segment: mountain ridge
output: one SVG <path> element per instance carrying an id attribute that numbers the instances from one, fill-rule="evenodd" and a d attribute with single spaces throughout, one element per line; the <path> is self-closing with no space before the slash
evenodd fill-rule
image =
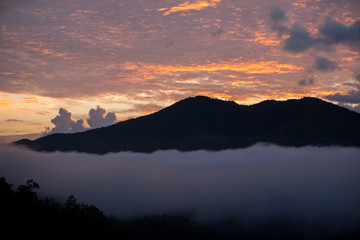
<path id="1" fill-rule="evenodd" d="M 174 149 L 182 151 L 202 150 L 210 150 L 214 151 L 228 149 L 245 148 L 260 142 L 270 143 L 282 146 L 292 146 L 296 147 L 309 146 L 349 146 L 360 147 L 360 115 L 347 109 L 319 99 L 308 97 L 283 101 L 267 100 L 250 106 L 238 104 L 232 101 L 225 101 L 204 96 L 197 96 L 184 99 L 154 113 L 125 121 L 106 127 L 70 134 L 53 134 L 32 141 L 28 140 L 20 140 L 14 144 L 24 145 L 31 149 L 38 151 L 72 151 L 103 154 L 111 152 L 129 151 L 134 152 L 153 152 L 157 150 L 165 150 Z"/>

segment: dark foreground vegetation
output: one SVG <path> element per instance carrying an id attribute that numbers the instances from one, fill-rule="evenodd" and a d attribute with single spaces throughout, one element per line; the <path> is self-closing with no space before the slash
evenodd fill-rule
<path id="1" fill-rule="evenodd" d="M 50 238 L 50 239 L 79 237 L 83 240 L 87 237 L 105 239 L 201 239 L 299 239 L 335 239 L 353 240 L 360 239 L 360 229 L 353 225 L 349 231 L 342 229 L 330 229 L 326 222 L 308 225 L 301 217 L 274 217 L 267 219 L 253 221 L 230 218 L 204 225 L 194 222 L 188 217 L 180 215 L 161 215 L 120 221 L 114 217 L 107 216 L 94 206 L 78 202 L 71 194 L 63 204 L 53 199 L 47 198 L 39 198 L 36 192 L 40 185 L 32 180 L 28 180 L 26 185 L 20 185 L 15 191 L 5 178 L 0 178 L 0 228 L 2 235 L 12 239 L 23 237 Z"/>
<path id="2" fill-rule="evenodd" d="M 29 179 L 25 185 L 21 185 L 15 190 L 12 189 L 12 185 L 6 182 L 5 178 L 0 178 L 0 216 L 1 220 L 0 225 L 1 232 L 3 236 L 8 236 L 9 239 L 16 239 L 24 237 L 48 238 L 51 239 L 75 237 L 97 239 L 202 239 L 225 239 L 223 236 L 207 228 L 195 224 L 187 218 L 183 216 L 177 216 L 163 215 L 141 218 L 125 221 L 121 221 L 107 216 L 94 206 L 76 202 L 76 198 L 71 194 L 63 205 L 54 199 L 45 198 L 40 199 L 35 191 L 39 188 L 39 184 Z"/>

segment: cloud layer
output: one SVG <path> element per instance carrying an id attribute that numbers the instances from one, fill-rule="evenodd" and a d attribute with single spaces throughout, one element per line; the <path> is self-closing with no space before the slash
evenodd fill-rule
<path id="1" fill-rule="evenodd" d="M 213 152 L 199 151 L 184 153 L 173 151 L 161 151 L 150 154 L 119 153 L 102 156 L 74 153 L 54 153 L 50 154 L 31 152 L 22 149 L 0 148 L 0 176 L 5 176 L 8 181 L 15 184 L 22 184 L 31 178 L 40 183 L 40 195 L 53 196 L 61 200 L 73 193 L 79 201 L 95 205 L 106 213 L 125 218 L 164 213 L 191 213 L 196 220 L 205 222 L 227 219 L 237 219 L 245 224 L 254 224 L 254 222 L 281 217 L 290 220 L 294 219 L 301 220 L 296 226 L 300 228 L 307 227 L 312 232 L 311 227 L 321 227 L 328 226 L 330 232 L 334 230 L 346 232 L 358 227 L 360 215 L 360 190 L 358 186 L 360 175 L 359 149 L 347 148 L 283 148 L 271 146 L 255 146 L 247 149 Z"/>
<path id="2" fill-rule="evenodd" d="M 356 4 L 340 2 L 331 4 L 316 1 L 308 2 L 304 5 L 292 4 L 279 0 L 265 4 L 261 1 L 202 0 L 169 2 L 164 0 L 158 1 L 125 1 L 121 3 L 106 0 L 102 2 L 78 0 L 65 5 L 41 0 L 36 0 L 33 6 L 20 2 L 3 4 L 5 13 L 0 22 L 2 55 L 0 69 L 0 88 L 4 91 L 12 93 L 30 93 L 58 98 L 67 97 L 73 98 L 108 95 L 118 95 L 133 98 L 151 94 L 160 100 L 168 98 L 173 100 L 205 92 L 212 96 L 220 95 L 236 100 L 255 98 L 261 99 L 272 96 L 280 97 L 286 93 L 296 95 L 299 90 L 301 95 L 316 94 L 315 90 L 305 92 L 295 84 L 285 84 L 292 79 L 300 79 L 308 57 L 304 55 L 304 60 L 287 57 L 283 50 L 295 53 L 300 53 L 322 46 L 333 46 L 344 45 L 356 50 L 358 46 L 358 29 L 359 24 Z M 261 71 L 245 71 L 248 67 L 265 64 L 290 65 L 293 71 L 279 72 L 270 69 Z M 205 75 L 202 85 L 195 85 L 190 82 L 181 81 L 179 76 L 190 71 L 194 74 Z M 163 72 L 156 70 L 162 66 L 179 69 L 175 72 Z M 275 30 L 284 38 L 281 42 L 271 33 Z M 230 66 L 225 68 L 207 68 L 218 64 Z M 311 24 L 319 33 L 315 33 L 307 27 Z M 269 84 L 275 91 L 271 94 L 267 91 Z M 332 14 L 323 15 L 324 11 Z M 239 70 L 238 65 L 245 67 Z M 193 64 L 200 67 L 192 68 Z"/>
<path id="3" fill-rule="evenodd" d="M 26 1 L 2 1 L 0 12 L 0 114 L 0 121 L 15 119 L 21 113 L 25 122 L 47 123 L 58 109 L 68 101 L 81 102 L 83 113 L 93 106 L 99 105 L 122 113 L 121 118 L 138 116 L 143 113 L 133 106 L 148 105 L 166 106 L 188 96 L 203 95 L 236 101 L 242 104 L 251 104 L 267 99 L 284 99 L 308 96 L 325 98 L 329 95 L 346 95 L 357 89 L 353 84 L 359 62 L 359 34 L 360 8 L 359 1 L 298 1 L 276 0 L 272 1 L 218 0 L 148 0 L 101 1 L 93 0 L 55 1 L 33 0 L 31 5 Z M 19 101 L 25 95 L 47 100 L 40 102 Z M 35 111 L 49 114 L 40 119 L 33 115 Z M 322 57 L 331 62 L 316 62 L 316 57 Z M 6 122 L 1 132 L 11 128 L 10 122 Z M 132 113 L 125 115 L 125 109 Z M 27 132 L 33 132 L 28 126 Z"/>

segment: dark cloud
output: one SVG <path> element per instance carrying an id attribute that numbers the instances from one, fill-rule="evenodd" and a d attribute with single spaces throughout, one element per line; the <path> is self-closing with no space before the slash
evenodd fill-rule
<path id="1" fill-rule="evenodd" d="M 290 29 L 283 25 L 284 20 L 286 20 L 286 14 L 281 8 L 277 8 L 270 11 L 270 16 L 272 23 L 272 30 L 278 32 L 279 36 L 285 33 L 289 33 L 289 37 L 285 40 L 284 49 L 290 52 L 298 53 L 303 52 L 313 47 L 320 49 L 334 45 L 339 44 L 345 44 L 358 51 L 360 51 L 360 21 L 357 21 L 352 24 L 348 26 L 342 23 L 335 21 L 331 19 L 327 19 L 325 23 L 318 28 L 318 35 L 313 36 L 303 27 L 299 23 L 295 23 Z"/>
<path id="2" fill-rule="evenodd" d="M 91 128 L 96 128 L 108 126 L 116 123 L 116 117 L 115 113 L 111 112 L 108 112 L 105 116 L 106 110 L 102 108 L 99 106 L 98 105 L 96 109 L 91 109 L 89 112 L 89 117 L 87 120 L 87 122 Z"/>
<path id="3" fill-rule="evenodd" d="M 60 107 L 59 111 L 59 115 L 58 115 L 50 121 L 56 126 L 49 131 L 45 132 L 45 134 L 60 133 L 71 133 L 75 132 L 84 131 L 85 130 L 82 119 L 75 121 L 71 119 L 71 113 L 65 109 Z"/>
<path id="4" fill-rule="evenodd" d="M 360 91 L 351 91 L 346 94 L 342 94 L 338 93 L 326 96 L 324 97 L 329 100 L 343 103 L 360 104 Z"/>
<path id="5" fill-rule="evenodd" d="M 284 25 L 283 24 L 286 19 L 287 19 L 285 11 L 279 8 L 275 8 L 270 12 L 270 16 L 272 23 L 272 30 L 277 32 L 279 36 L 280 36 L 288 32 L 289 32 L 289 28 Z"/>
<path id="6" fill-rule="evenodd" d="M 328 58 L 322 57 L 316 57 L 315 62 L 314 69 L 323 72 L 332 72 L 332 71 L 340 69 L 336 62 L 326 59 Z"/>
<path id="7" fill-rule="evenodd" d="M 25 122 L 23 120 L 15 119 L 7 119 L 4 121 L 9 122 Z"/>
<path id="8" fill-rule="evenodd" d="M 297 85 L 306 86 L 314 84 L 314 78 L 312 77 L 306 77 L 308 78 L 304 78 L 300 80 L 297 82 L 299 84 Z"/>
<path id="9" fill-rule="evenodd" d="M 357 73 L 354 77 L 356 81 L 357 80 L 359 83 L 360 81 L 360 73 L 358 75 Z"/>
<path id="10" fill-rule="evenodd" d="M 290 30 L 290 35 L 285 41 L 284 49 L 290 52 L 296 53 L 303 52 L 317 44 L 317 39 L 311 36 L 309 32 L 307 32 L 305 28 L 304 28 L 298 24 L 294 24 Z"/>
<path id="11" fill-rule="evenodd" d="M 325 24 L 319 28 L 320 32 L 325 38 L 326 41 L 331 44 L 343 42 L 347 40 L 353 34 L 349 31 L 348 27 L 341 23 L 330 20 L 327 20 Z"/>
<path id="12" fill-rule="evenodd" d="M 336 62 L 330 60 L 324 57 L 320 56 L 315 58 L 315 61 L 313 66 L 307 70 L 307 76 L 298 81 L 297 84 L 301 86 L 306 86 L 314 84 L 315 80 L 314 75 L 314 71 L 319 71 L 324 73 L 327 72 L 332 72 L 332 71 L 340 69 Z"/>
<path id="13" fill-rule="evenodd" d="M 357 21 L 352 24 L 353 25 L 347 26 L 341 23 L 328 19 L 325 23 L 324 25 L 319 28 L 319 31 L 323 38 L 324 43 L 329 44 L 335 44 L 344 43 L 356 48 L 358 50 L 360 50 L 360 21 Z"/>
<path id="14" fill-rule="evenodd" d="M 360 112 L 360 85 L 358 82 L 360 82 L 360 74 L 355 74 L 354 78 L 357 82 L 352 82 L 344 83 L 345 86 L 349 86 L 357 89 L 355 90 L 350 91 L 345 94 L 336 93 L 336 94 L 329 95 L 325 96 L 325 98 L 331 101 L 335 101 L 342 105 L 355 111 L 356 111 Z M 357 104 L 357 106 L 351 105 L 350 107 L 346 104 Z"/>
<path id="15" fill-rule="evenodd" d="M 282 21 L 286 19 L 286 15 L 285 11 L 284 11 L 280 8 L 274 8 L 270 13 L 270 17 L 272 21 L 277 22 L 278 22 Z"/>
<path id="16" fill-rule="evenodd" d="M 350 82 L 346 82 L 342 84 L 345 86 L 347 86 L 360 89 L 360 85 L 358 83 Z"/>
<path id="17" fill-rule="evenodd" d="M 223 29 L 221 28 L 219 28 L 211 32 L 212 37 L 216 37 L 221 35 L 227 32 Z"/>

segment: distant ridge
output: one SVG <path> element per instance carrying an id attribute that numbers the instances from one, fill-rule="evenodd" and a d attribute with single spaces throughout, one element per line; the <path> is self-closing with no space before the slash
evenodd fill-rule
<path id="1" fill-rule="evenodd" d="M 31 149 L 38 151 L 72 151 L 101 154 L 124 151 L 141 152 L 152 152 L 158 150 L 176 149 L 182 151 L 188 151 L 204 149 L 214 151 L 228 149 L 244 148 L 260 142 L 276 144 L 282 146 L 292 146 L 296 147 L 307 146 L 349 146 L 360 147 L 360 114 L 319 99 L 307 97 L 297 100 L 278 101 L 268 100 L 250 106 L 240 105 L 232 101 L 224 101 L 203 96 L 197 96 L 184 99 L 155 113 L 121 122 L 111 126 L 70 134 L 53 134 L 32 141 L 25 139 L 15 142 L 15 144 L 24 145 Z"/>

